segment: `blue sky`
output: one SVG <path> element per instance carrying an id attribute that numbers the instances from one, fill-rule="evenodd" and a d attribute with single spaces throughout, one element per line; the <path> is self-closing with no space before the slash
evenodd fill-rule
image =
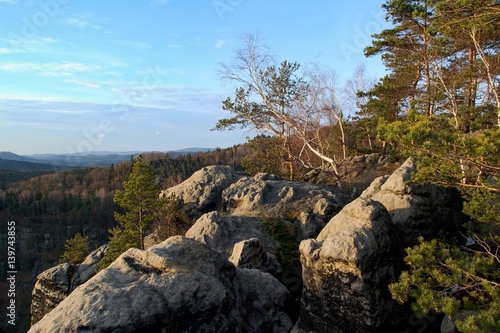
<path id="1" fill-rule="evenodd" d="M 241 46 L 241 36 L 245 33 L 259 34 L 278 60 L 296 61 L 302 64 L 315 62 L 336 72 L 341 80 L 348 79 L 359 64 L 364 64 L 369 75 L 379 78 L 385 73 L 379 58 L 365 59 L 362 49 L 370 43 L 370 34 L 380 31 L 385 25 L 382 1 L 229 0 L 0 0 L 0 151 L 10 151 L 20 154 L 47 153 L 84 153 L 90 151 L 165 151 L 189 147 L 226 147 L 245 142 L 245 131 L 210 132 L 217 120 L 228 115 L 221 109 L 221 102 L 233 93 L 234 87 L 222 85 L 217 75 L 218 64 L 230 62 L 235 49 Z"/>

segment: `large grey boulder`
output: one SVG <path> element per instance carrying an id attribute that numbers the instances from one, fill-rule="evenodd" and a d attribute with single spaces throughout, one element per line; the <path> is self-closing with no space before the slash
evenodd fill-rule
<path id="1" fill-rule="evenodd" d="M 185 203 L 195 205 L 199 211 L 204 212 L 215 210 L 220 206 L 222 191 L 241 177 L 232 167 L 221 165 L 214 165 L 202 168 L 196 172 L 189 178 L 180 184 L 167 189 L 161 192 L 161 196 L 166 196 L 175 195 L 183 199 Z"/>
<path id="2" fill-rule="evenodd" d="M 82 263 L 75 265 L 71 265 L 68 263 L 64 263 L 51 268 L 39 274 L 32 292 L 31 315 L 31 325 L 37 322 L 58 305 L 64 299 L 80 285 L 84 283 L 96 274 L 98 268 L 98 264 L 105 254 L 107 249 L 107 245 L 103 245 L 89 254 Z"/>
<path id="3" fill-rule="evenodd" d="M 223 215 L 217 212 L 212 212 L 202 215 L 187 232 L 186 237 L 194 239 L 209 246 L 209 247 L 218 251 L 227 259 L 231 256 L 234 246 L 239 242 L 253 238 L 259 239 L 266 251 L 272 253 L 276 253 L 279 247 L 278 242 L 273 239 L 269 234 L 262 230 L 262 223 L 266 220 L 260 217 Z"/>
<path id="4" fill-rule="evenodd" d="M 180 236 L 174 236 L 146 251 L 130 249 L 124 253 L 107 268 L 79 287 L 46 316 L 32 327 L 29 332 L 217 332 L 288 332 L 293 324 L 281 308 L 288 292 L 272 275 L 260 271 L 237 268 L 218 253 L 200 242 Z"/>
<path id="5" fill-rule="evenodd" d="M 300 248 L 304 287 L 302 295 L 300 316 L 295 332 L 374 332 L 380 329 L 391 315 L 396 306 L 389 293 L 387 286 L 397 278 L 401 261 L 402 250 L 398 234 L 391 221 L 390 215 L 380 203 L 370 200 L 358 199 L 348 205 L 328 223 L 316 239 L 309 239 L 301 242 Z"/>
<path id="6" fill-rule="evenodd" d="M 449 233 L 457 233 L 458 226 L 462 224 L 464 217 L 462 213 L 462 199 L 457 191 L 433 185 L 421 185 L 415 184 L 410 181 L 412 175 L 416 170 L 416 163 L 409 159 L 389 176 L 379 177 L 361 194 L 360 198 L 369 199 L 380 202 L 388 210 L 392 220 L 401 234 L 404 248 L 418 244 L 418 237 L 433 238 L 441 231 Z"/>
<path id="7" fill-rule="evenodd" d="M 222 209 L 230 215 L 251 216 L 257 216 L 273 218 L 283 218 L 294 221 L 298 231 L 298 239 L 300 240 L 316 236 L 326 224 L 332 216 L 339 212 L 350 199 L 330 187 L 309 183 L 284 180 L 269 174 L 261 173 L 251 177 L 243 177 L 224 190 L 222 194 Z"/>

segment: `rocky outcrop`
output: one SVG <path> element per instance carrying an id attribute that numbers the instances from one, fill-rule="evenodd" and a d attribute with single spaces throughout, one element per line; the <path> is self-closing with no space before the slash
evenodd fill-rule
<path id="1" fill-rule="evenodd" d="M 277 259 L 276 256 L 267 252 L 264 246 L 260 240 L 256 238 L 250 238 L 252 239 L 240 241 L 234 245 L 231 256 L 228 260 L 231 262 L 237 267 L 252 269 L 257 269 L 261 271 L 270 273 L 274 276 L 278 276 L 282 272 L 282 268 Z"/>
<path id="2" fill-rule="evenodd" d="M 161 192 L 161 196 L 166 196 L 175 195 L 183 199 L 186 204 L 194 204 L 200 212 L 209 212 L 217 209 L 220 205 L 222 191 L 242 176 L 229 166 L 215 165 L 202 168 L 196 172 L 188 179 L 180 184 L 167 189 Z"/>
<path id="3" fill-rule="evenodd" d="M 130 248 L 108 267 L 78 288 L 63 301 L 51 312 L 31 328 L 29 332 L 87 332 L 91 331 L 114 332 L 256 332 L 288 332 L 293 324 L 281 308 L 288 292 L 272 275 L 257 270 L 237 268 L 221 255 L 204 244 L 181 236 L 175 236 L 146 251 Z"/>
<path id="4" fill-rule="evenodd" d="M 416 164 L 409 158 L 404 164 L 390 175 L 378 178 L 361 194 L 361 198 L 377 201 L 384 205 L 391 215 L 392 222 L 396 225 L 401 235 L 404 248 L 418 244 L 418 237 L 433 238 L 441 231 L 448 233 L 457 233 L 458 227 L 465 220 L 462 211 L 462 200 L 456 191 L 433 185 L 418 185 L 410 182 L 411 176 L 416 171 Z"/>
<path id="5" fill-rule="evenodd" d="M 284 218 L 295 222 L 300 240 L 316 236 L 326 224 L 331 217 L 340 211 L 345 204 L 351 200 L 347 197 L 335 192 L 332 188 L 320 185 L 302 182 L 297 182 L 281 179 L 272 175 L 262 173 L 251 177 L 243 177 L 223 191 L 222 196 L 223 211 L 232 215 L 269 217 Z"/>
<path id="6" fill-rule="evenodd" d="M 237 267 L 257 269 L 278 276 L 282 271 L 281 265 L 275 256 L 279 250 L 279 243 L 261 228 L 265 219 L 257 217 L 239 216 L 223 215 L 217 212 L 212 212 L 206 214 L 199 218 L 193 226 L 186 232 L 186 237 L 194 239 L 221 253 L 224 258 L 229 258 Z"/>
<path id="7" fill-rule="evenodd" d="M 393 226 L 388 212 L 380 203 L 370 200 L 358 199 L 348 205 L 328 223 L 316 239 L 301 241 L 300 248 L 304 288 L 302 293 L 300 318 L 295 332 L 375 332 L 382 327 L 395 306 L 386 286 L 398 276 L 402 250 L 397 231 Z"/>
<path id="8" fill-rule="evenodd" d="M 69 274 L 71 265 L 68 262 L 51 268 L 39 274 L 32 293 L 31 314 L 31 325 L 37 322 L 58 305 L 70 292 Z"/>
<path id="9" fill-rule="evenodd" d="M 327 224 L 316 239 L 306 240 L 301 243 L 300 247 L 304 286 L 301 302 L 302 306 L 299 321 L 295 328 L 295 332 L 375 332 L 391 325 L 397 325 L 398 310 L 386 287 L 397 278 L 402 266 L 403 248 L 417 244 L 418 236 L 433 237 L 442 231 L 454 234 L 462 220 L 460 196 L 453 191 L 432 185 L 417 185 L 409 181 L 416 168 L 415 163 L 410 159 L 390 175 L 376 178 L 366 190 L 353 202 L 349 204 Z"/>
<path id="10" fill-rule="evenodd" d="M 185 207 L 183 208 L 191 221 L 176 227 L 172 230 L 170 226 L 160 224 L 153 226 L 153 230 L 144 239 L 145 248 L 147 249 L 162 242 L 174 233 L 183 235 L 196 220 L 205 213 L 217 210 L 221 207 L 221 198 L 223 190 L 243 176 L 229 166 L 217 165 L 202 168 L 196 172 L 189 178 L 180 184 L 167 189 L 160 193 L 161 197 L 175 196 L 183 200 Z"/>
<path id="11" fill-rule="evenodd" d="M 84 283 L 96 274 L 98 264 L 104 255 L 107 249 L 106 244 L 93 251 L 87 256 L 83 262 L 77 265 L 72 265 L 65 263 L 51 268 L 39 274 L 32 293 L 31 314 L 31 325 L 37 322 L 53 309 L 73 291 L 79 286 Z"/>
<path id="12" fill-rule="evenodd" d="M 186 237 L 194 239 L 209 246 L 211 248 L 221 252 L 224 257 L 229 258 L 233 250 L 234 245 L 242 241 L 252 238 L 258 238 L 266 250 L 271 253 L 276 253 L 279 245 L 269 234 L 262 230 L 261 226 L 265 219 L 258 217 L 223 215 L 217 212 L 212 212 L 206 214 L 199 218 L 193 226 L 186 232 Z"/>
<path id="13" fill-rule="evenodd" d="M 197 210 L 200 216 L 184 237 L 174 236 L 145 251 L 130 249 L 111 265 L 79 287 L 32 328 L 32 332 L 84 331 L 153 332 L 289 332 L 292 319 L 299 317 L 294 332 L 381 332 L 396 328 L 400 308 L 392 299 L 387 286 L 397 279 L 402 268 L 403 248 L 415 244 L 419 236 L 432 237 L 440 230 L 455 232 L 455 225 L 461 218 L 461 198 L 453 192 L 434 186 L 418 186 L 408 182 L 416 167 L 409 159 L 390 176 L 377 177 L 358 199 L 342 194 L 334 187 L 284 180 L 267 173 L 245 178 L 228 167 L 209 167 L 201 170 L 184 183 L 163 192 L 167 195 L 175 194 Z M 38 295 L 54 305 L 88 275 L 72 273 L 72 281 L 67 278 L 69 268 L 63 265 L 41 274 Z M 375 178 L 383 168 L 371 172 L 366 165 L 377 164 L 381 157 L 373 155 L 349 161 L 356 167 L 351 173 L 367 178 Z M 286 246 L 288 256 L 293 255 L 292 265 L 285 265 L 283 250 Z M 297 261 L 296 246 L 300 240 L 301 268 Z M 44 296 L 43 289 L 50 285 L 54 288 Z M 300 315 L 296 313 L 300 302 Z M 153 243 L 163 241 L 158 237 Z"/>

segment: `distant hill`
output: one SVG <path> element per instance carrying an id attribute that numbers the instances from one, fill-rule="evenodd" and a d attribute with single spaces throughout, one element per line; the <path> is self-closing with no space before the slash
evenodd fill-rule
<path id="1" fill-rule="evenodd" d="M 46 171 L 50 170 L 54 171 L 78 167 L 103 167 L 129 160 L 132 156 L 135 157 L 140 154 L 149 152 L 132 151 L 122 152 L 115 152 L 97 151 L 86 154 L 46 154 L 18 155 L 13 152 L 0 152 L 0 169 L 19 171 Z M 192 147 L 178 150 L 170 151 L 168 153 L 175 156 L 215 151 L 215 148 L 204 148 Z M 163 154 L 167 152 L 159 152 Z"/>
<path id="2" fill-rule="evenodd" d="M 39 154 L 26 156 L 41 163 L 45 163 L 61 167 L 88 167 L 109 166 L 113 164 L 117 164 L 125 160 L 129 160 L 131 156 L 137 156 L 139 153 L 92 153 L 90 154 Z"/>
<path id="3" fill-rule="evenodd" d="M 195 154 L 200 152 L 205 153 L 217 150 L 214 148 L 196 148 L 192 147 L 194 148 L 187 148 L 171 151 L 167 152 L 175 156 L 182 155 Z"/>
<path id="4" fill-rule="evenodd" d="M 33 162 L 37 162 L 37 161 L 27 156 L 24 156 L 18 155 L 14 153 L 5 151 L 1 151 L 0 154 L 0 159 L 7 160 L 18 161 Z"/>
<path id="5" fill-rule="evenodd" d="M 10 170 L 15 171 L 57 171 L 62 169 L 50 164 L 31 162 L 20 160 L 15 160 L 0 158 L 0 169 Z"/>

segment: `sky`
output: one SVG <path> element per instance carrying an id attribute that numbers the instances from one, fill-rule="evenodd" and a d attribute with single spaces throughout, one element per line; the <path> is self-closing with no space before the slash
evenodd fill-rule
<path id="1" fill-rule="evenodd" d="M 318 63 L 322 68 L 336 72 L 340 81 L 349 79 L 358 65 L 363 64 L 371 77 L 380 78 L 385 74 L 379 57 L 365 59 L 362 49 L 370 44 L 370 35 L 388 27 L 381 6 L 385 1 L 293 0 L 61 0 L 0 0 L 0 151 L 9 151 L 23 155 L 45 153 L 73 153 L 84 154 L 94 151 L 167 151 L 191 147 L 228 147 L 245 142 L 250 133 L 244 130 L 224 131 L 211 131 L 218 120 L 230 115 L 222 109 L 222 101 L 233 95 L 235 86 L 222 83 L 217 73 L 221 63 L 230 63 L 236 50 L 242 46 L 242 36 L 249 33 L 258 35 L 278 61 L 295 61 L 301 64 Z"/>

